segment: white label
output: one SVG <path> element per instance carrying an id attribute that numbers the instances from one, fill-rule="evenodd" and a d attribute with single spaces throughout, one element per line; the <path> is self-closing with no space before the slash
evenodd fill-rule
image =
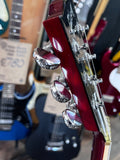
<path id="1" fill-rule="evenodd" d="M 118 73 L 118 68 L 114 68 L 116 69 L 113 69 L 111 73 L 110 72 L 109 80 L 112 86 L 116 89 L 117 89 L 118 92 L 120 92 L 120 73 Z"/>
<path id="2" fill-rule="evenodd" d="M 66 108 L 66 104 L 68 103 L 62 103 L 58 102 L 53 98 L 50 90 L 49 90 L 45 105 L 44 109 L 44 113 L 45 112 L 58 115 L 62 115 L 63 110 L 67 109 Z M 58 74 L 57 73 L 53 73 L 52 80 L 52 81 L 56 79 L 54 78 L 58 76 Z"/>
<path id="3" fill-rule="evenodd" d="M 0 39 L 0 82 L 8 83 L 21 84 L 25 84 L 27 75 L 28 68 L 29 66 L 29 62 L 31 53 L 32 45 L 27 43 L 23 43 L 9 40 Z"/>

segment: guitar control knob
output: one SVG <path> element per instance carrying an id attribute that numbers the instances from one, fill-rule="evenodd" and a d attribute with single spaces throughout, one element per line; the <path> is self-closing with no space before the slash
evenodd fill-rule
<path id="1" fill-rule="evenodd" d="M 33 56 L 40 67 L 43 68 L 53 70 L 59 67 L 60 63 L 60 59 L 58 58 L 50 52 L 43 49 L 37 48 L 35 50 L 34 48 Z"/>
<path id="2" fill-rule="evenodd" d="M 80 128 L 82 124 L 81 119 L 77 113 L 76 112 L 69 109 L 67 109 L 63 111 L 62 115 L 64 119 L 65 124 L 70 128 L 75 129 Z"/>
<path id="3" fill-rule="evenodd" d="M 56 80 L 55 80 L 53 84 L 52 84 L 50 88 L 51 88 L 51 92 L 54 98 L 59 102 L 63 103 L 67 102 L 71 99 L 71 95 L 67 88 L 60 82 Z"/>

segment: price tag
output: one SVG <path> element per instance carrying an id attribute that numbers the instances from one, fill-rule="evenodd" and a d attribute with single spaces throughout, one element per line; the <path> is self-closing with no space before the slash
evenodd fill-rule
<path id="1" fill-rule="evenodd" d="M 28 68 L 29 66 L 29 62 L 31 54 L 32 44 L 25 43 L 14 41 L 2 39 L 0 39 L 0 82 L 8 83 L 21 84 L 25 84 L 27 75 Z"/>
<path id="2" fill-rule="evenodd" d="M 56 68 L 58 69 L 53 70 L 49 70 L 41 68 L 40 76 L 47 77 L 51 77 L 55 71 L 55 73 L 60 73 L 61 71 L 61 67 Z"/>
<path id="3" fill-rule="evenodd" d="M 49 90 L 45 105 L 44 109 L 44 113 L 45 112 L 58 115 L 62 115 L 63 110 L 67 109 L 66 108 L 66 104 L 68 103 L 61 103 L 56 101 L 53 97 L 50 90 Z M 54 78 L 58 76 L 58 74 L 57 73 L 53 73 L 52 80 L 52 81 L 56 79 Z"/>

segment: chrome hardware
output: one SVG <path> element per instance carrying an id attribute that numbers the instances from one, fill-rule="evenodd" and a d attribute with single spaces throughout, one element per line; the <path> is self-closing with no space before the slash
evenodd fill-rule
<path id="1" fill-rule="evenodd" d="M 89 30 L 89 25 L 82 26 L 82 25 L 78 23 L 75 27 L 75 29 L 77 32 L 82 31 L 80 32 L 85 33 L 86 30 Z"/>
<path id="2" fill-rule="evenodd" d="M 85 54 L 86 60 L 90 59 L 88 60 L 96 59 L 96 54 L 90 54 L 86 52 Z"/>
<path id="3" fill-rule="evenodd" d="M 77 146 L 78 146 L 76 142 L 73 143 L 73 148 L 77 148 Z"/>
<path id="4" fill-rule="evenodd" d="M 65 143 L 68 144 L 70 144 L 70 140 L 67 138 L 66 140 L 65 138 Z"/>
<path id="5" fill-rule="evenodd" d="M 85 49 L 85 50 L 89 48 L 88 43 L 84 43 L 83 45 L 79 47 L 79 50 Z"/>
<path id="6" fill-rule="evenodd" d="M 48 142 L 46 146 L 45 145 L 45 150 L 50 151 L 56 152 L 63 151 L 63 148 L 64 142 L 62 141 L 58 142 Z"/>
<path id="7" fill-rule="evenodd" d="M 60 82 L 56 80 L 55 80 L 53 84 L 52 84 L 50 88 L 51 88 L 51 92 L 54 98 L 59 102 L 63 103 L 67 102 L 71 99 L 71 95 L 67 88 Z"/>
<path id="8" fill-rule="evenodd" d="M 61 72 L 61 73 L 57 78 L 58 81 L 60 82 L 69 90 L 68 84 L 67 83 L 63 74 L 63 72 Z"/>
<path id="9" fill-rule="evenodd" d="M 72 138 L 73 143 L 72 141 L 73 145 L 72 143 L 73 148 L 77 148 L 78 145 L 76 141 L 76 137 L 74 135 Z"/>
<path id="10" fill-rule="evenodd" d="M 66 108 L 76 112 L 77 113 L 79 113 L 78 108 L 77 110 L 76 103 L 74 101 L 73 96 L 70 101 L 68 103 L 66 107 L 68 107 Z"/>
<path id="11" fill-rule="evenodd" d="M 45 43 L 42 48 L 47 51 L 51 51 L 49 52 L 53 53 L 52 46 L 50 41 L 46 42 L 43 43 Z"/>
<path id="12" fill-rule="evenodd" d="M 50 52 L 49 52 L 46 50 L 38 48 L 36 48 L 35 50 L 34 48 L 33 56 L 38 64 L 39 66 L 40 64 L 40 67 L 47 69 L 53 70 L 59 67 L 60 63 L 60 62 L 59 58 L 58 58 Z"/>
<path id="13" fill-rule="evenodd" d="M 67 109 L 63 111 L 62 114 L 62 115 L 64 119 L 65 124 L 70 128 L 75 129 L 80 128 L 82 124 L 81 119 L 77 113 L 76 112 L 69 109 Z"/>

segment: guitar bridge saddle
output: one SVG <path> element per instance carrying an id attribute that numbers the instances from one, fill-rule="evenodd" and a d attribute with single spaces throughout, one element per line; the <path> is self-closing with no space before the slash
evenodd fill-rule
<path id="1" fill-rule="evenodd" d="M 45 147 L 45 150 L 50 151 L 56 152 L 63 151 L 63 149 L 64 141 L 56 142 L 51 142 L 49 141 Z"/>

